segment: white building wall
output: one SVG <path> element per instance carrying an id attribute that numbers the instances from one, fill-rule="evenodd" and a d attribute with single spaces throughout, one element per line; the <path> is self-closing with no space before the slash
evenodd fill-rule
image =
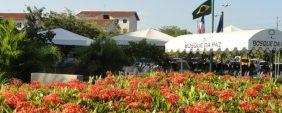
<path id="1" fill-rule="evenodd" d="M 122 33 L 125 28 L 128 33 L 130 31 L 129 26 L 131 24 L 129 24 L 131 20 L 129 19 L 131 18 L 125 17 L 117 17 L 114 19 L 118 19 L 118 25 L 120 26 L 121 30 Z M 125 23 L 123 23 L 124 18 L 125 19 L 128 21 Z"/>
<path id="2" fill-rule="evenodd" d="M 133 32 L 137 31 L 137 21 L 138 21 L 135 16 L 131 16 L 130 19 L 129 23 L 130 21 L 129 26 L 129 32 Z"/>
<path id="3" fill-rule="evenodd" d="M 14 19 L 15 26 L 16 25 L 22 25 L 20 26 L 16 26 L 20 29 L 24 28 L 24 27 L 27 22 L 27 20 L 23 19 L 25 20 L 19 19 Z"/>

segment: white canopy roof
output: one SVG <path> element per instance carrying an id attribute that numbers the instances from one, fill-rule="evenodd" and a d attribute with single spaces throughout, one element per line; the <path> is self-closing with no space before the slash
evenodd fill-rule
<path id="1" fill-rule="evenodd" d="M 191 52 L 202 51 L 209 51 L 211 50 L 216 51 L 220 49 L 222 51 L 227 50 L 227 49 L 231 51 L 235 49 L 240 50 L 244 49 L 251 50 L 257 49 L 268 50 L 278 49 L 282 48 L 282 32 L 277 30 L 271 29 L 266 29 L 262 30 L 246 30 L 233 32 L 215 33 L 199 34 L 187 35 L 183 35 L 171 40 L 170 41 L 166 43 L 165 47 L 167 52 L 185 51 L 188 52 L 193 51 Z"/>
<path id="2" fill-rule="evenodd" d="M 241 31 L 243 30 L 235 26 L 231 25 L 226 27 L 223 29 L 223 32 L 230 32 Z"/>
<path id="3" fill-rule="evenodd" d="M 93 40 L 88 38 L 74 33 L 64 29 L 60 28 L 56 28 L 56 29 L 49 30 L 52 31 L 56 34 L 55 35 L 52 41 L 53 41 L 54 44 L 61 45 L 67 45 L 84 46 L 89 46 L 93 41 Z M 44 32 L 46 32 L 45 30 Z"/>
<path id="4" fill-rule="evenodd" d="M 158 46 L 165 46 L 165 43 L 170 40 L 174 38 L 174 37 L 168 35 L 154 29 L 145 29 L 147 30 L 142 30 L 134 32 L 128 33 L 126 34 L 113 37 L 112 38 L 116 41 L 118 45 L 126 45 L 130 44 L 127 42 L 138 42 L 144 39 L 146 39 L 147 42 L 151 44 L 154 44 Z"/>

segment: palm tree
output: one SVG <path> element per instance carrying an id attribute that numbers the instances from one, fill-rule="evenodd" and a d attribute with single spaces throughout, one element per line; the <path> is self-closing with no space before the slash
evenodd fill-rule
<path id="1" fill-rule="evenodd" d="M 9 71 L 11 67 L 11 61 L 15 59 L 20 55 L 22 51 L 18 49 L 18 44 L 19 46 L 20 41 L 22 41 L 25 36 L 25 32 L 19 32 L 15 24 L 12 20 L 7 20 L 9 21 L 1 21 L 0 24 L 0 71 L 3 71 L 7 73 L 11 73 Z"/>

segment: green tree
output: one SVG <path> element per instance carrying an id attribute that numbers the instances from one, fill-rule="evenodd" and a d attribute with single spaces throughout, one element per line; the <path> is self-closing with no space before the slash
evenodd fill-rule
<path id="1" fill-rule="evenodd" d="M 125 47 L 124 50 L 126 54 L 129 58 L 130 62 L 134 62 L 139 61 L 145 59 L 146 61 L 144 62 L 151 62 L 162 65 L 163 64 L 165 63 L 168 58 L 168 56 L 165 52 L 165 50 L 164 48 L 149 44 L 148 44 L 146 40 L 142 40 L 137 43 L 133 42 L 129 42 L 129 43 L 128 47 Z"/>
<path id="2" fill-rule="evenodd" d="M 12 74 L 11 71 L 12 66 L 11 62 L 17 58 L 22 52 L 19 48 L 19 44 L 23 39 L 25 35 L 25 32 L 20 32 L 18 31 L 16 26 L 12 20 L 7 20 L 9 21 L 0 21 L 0 71 L 1 71 L 9 75 Z"/>
<path id="3" fill-rule="evenodd" d="M 37 9 L 36 7 L 32 8 L 28 7 L 29 15 L 25 18 L 27 19 L 27 23 L 24 28 L 23 31 L 25 31 L 27 35 L 26 34 L 23 40 L 19 45 L 19 47 L 22 52 L 22 53 L 17 59 L 13 61 L 13 71 L 17 78 L 19 78 L 27 82 L 28 82 L 30 77 L 30 73 L 35 72 L 54 72 L 56 63 L 61 60 L 61 54 L 59 50 L 52 42 L 52 38 L 54 37 L 54 33 L 48 31 L 44 33 L 38 33 L 38 32 L 47 30 L 49 30 L 45 28 L 44 21 L 46 18 L 43 13 L 44 8 Z"/>
<path id="4" fill-rule="evenodd" d="M 78 70 L 77 70 L 79 74 L 88 75 L 101 75 L 105 74 L 106 71 L 111 71 L 116 72 L 122 69 L 123 66 L 127 64 L 127 58 L 121 47 L 118 46 L 115 42 L 115 41 L 108 38 L 99 41 L 99 40 L 90 45 L 91 46 L 84 51 L 79 51 L 81 52 L 77 54 L 80 55 L 79 61 Z"/>
<path id="5" fill-rule="evenodd" d="M 182 35 L 191 34 L 193 34 L 185 29 L 182 29 L 176 26 L 164 26 L 165 27 L 161 27 L 159 30 L 164 33 L 174 37 L 176 37 Z"/>
<path id="6" fill-rule="evenodd" d="M 88 24 L 81 20 L 79 20 L 73 15 L 71 11 L 68 10 L 67 12 L 63 13 L 52 12 L 52 10 L 50 13 L 46 14 L 48 18 L 45 19 L 44 22 L 45 27 L 50 29 L 57 28 L 62 28 L 70 31 L 83 36 L 93 39 L 95 39 L 101 35 L 102 35 L 106 34 L 100 26 L 91 24 Z"/>
<path id="7" fill-rule="evenodd" d="M 112 37 L 123 34 L 121 33 L 121 29 L 117 22 L 115 22 L 112 28 L 111 28 L 107 30 L 106 29 L 106 33 L 107 37 L 111 38 Z"/>

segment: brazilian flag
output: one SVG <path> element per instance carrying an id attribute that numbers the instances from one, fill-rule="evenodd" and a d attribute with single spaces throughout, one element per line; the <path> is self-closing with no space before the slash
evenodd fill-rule
<path id="1" fill-rule="evenodd" d="M 208 0 L 202 4 L 192 13 L 193 17 L 193 19 L 196 19 L 203 16 L 211 14 L 211 10 L 212 8 L 211 4 L 212 4 L 211 0 Z"/>

